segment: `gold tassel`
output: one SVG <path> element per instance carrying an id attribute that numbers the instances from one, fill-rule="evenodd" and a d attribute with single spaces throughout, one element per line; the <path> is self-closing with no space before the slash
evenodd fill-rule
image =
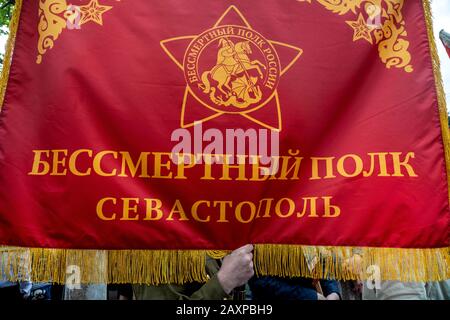
<path id="1" fill-rule="evenodd" d="M 374 276 L 374 272 L 379 271 L 380 280 L 395 280 L 408 282 L 429 281 L 442 281 L 450 278 L 450 263 L 449 248 L 420 249 L 381 248 L 365 247 L 361 248 L 351 247 L 332 247 L 284 245 L 257 245 L 255 255 L 255 266 L 257 275 L 263 276 L 302 277 L 321 279 L 327 278 L 341 280 L 365 280 Z M 353 272 L 343 266 L 356 254 L 360 254 L 362 263 L 358 266 L 358 272 Z M 310 265 L 307 260 L 315 261 Z"/>
<path id="2" fill-rule="evenodd" d="M 446 98 L 444 90 L 439 57 L 433 27 L 433 18 L 432 16 L 430 0 L 423 0 L 424 13 L 427 27 L 432 63 L 436 86 L 437 99 L 440 117 L 445 156 L 446 161 L 447 175 L 448 188 L 449 202 L 450 200 L 450 173 L 449 175 L 450 167 L 450 135 L 448 123 L 448 116 L 446 104 Z"/>
<path id="3" fill-rule="evenodd" d="M 192 282 L 204 282 L 208 279 L 205 268 L 206 258 L 209 251 L 199 250 L 112 250 L 108 251 L 84 250 L 0 247 L 0 267 L 12 281 L 25 280 L 27 275 L 31 275 L 31 279 L 36 282 L 52 282 L 64 284 L 74 269 L 69 266 L 75 266 L 80 272 L 79 278 L 82 283 L 130 283 L 159 285 L 167 283 L 182 284 Z M 450 278 L 450 261 L 449 248 L 417 249 L 358 247 L 332 247 L 260 244 L 255 246 L 255 254 L 254 261 L 256 274 L 262 276 L 266 275 L 288 277 L 327 278 L 341 280 L 364 280 L 370 278 L 378 269 L 380 280 L 394 280 L 410 282 L 427 281 L 442 281 Z M 352 268 L 344 267 L 356 253 L 361 256 L 361 264 Z"/>
<path id="4" fill-rule="evenodd" d="M 16 2 L 12 17 L 11 18 L 9 29 L 9 36 L 6 44 L 4 61 L 3 66 L 0 82 L 0 110 L 2 109 L 5 97 L 7 85 L 9 77 L 12 58 L 19 22 L 22 5 L 22 0 L 16 0 Z"/>

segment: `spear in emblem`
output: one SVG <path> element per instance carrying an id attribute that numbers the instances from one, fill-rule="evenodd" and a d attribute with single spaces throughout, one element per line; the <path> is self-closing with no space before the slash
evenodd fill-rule
<path id="1" fill-rule="evenodd" d="M 238 63 L 242 70 L 243 70 L 245 78 L 250 89 L 251 93 L 253 93 L 256 97 L 257 95 L 257 94 L 254 88 L 255 85 L 251 79 L 249 74 L 243 63 L 239 57 L 238 53 L 237 53 L 233 43 L 231 41 L 228 37 L 224 37 L 224 38 L 228 43 L 233 53 L 233 55 L 235 59 Z"/>

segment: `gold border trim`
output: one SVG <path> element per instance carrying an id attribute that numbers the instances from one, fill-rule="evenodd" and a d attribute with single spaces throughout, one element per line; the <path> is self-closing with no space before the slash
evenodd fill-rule
<path id="1" fill-rule="evenodd" d="M 4 61 L 0 82 L 0 111 L 2 110 L 6 93 L 7 85 L 8 83 L 13 54 L 20 18 L 23 0 L 16 0 L 15 6 L 11 20 L 9 30 L 10 30 L 10 34 L 7 41 L 6 46 Z"/>
<path id="2" fill-rule="evenodd" d="M 424 13 L 428 35 L 428 40 L 429 44 L 436 87 L 436 91 L 440 118 L 443 143 L 447 173 L 447 185 L 449 201 L 450 206 L 450 136 L 448 124 L 448 117 L 446 99 L 443 84 L 443 80 L 441 70 L 440 61 L 437 48 L 436 41 L 434 34 L 431 6 L 430 0 L 423 0 Z"/>
<path id="3" fill-rule="evenodd" d="M 125 283 L 155 285 L 171 283 L 180 284 L 195 282 L 205 282 L 209 279 L 205 269 L 207 256 L 218 259 L 223 257 L 231 251 L 183 250 L 85 250 L 0 247 L 0 259 L 2 268 L 13 271 L 6 274 L 7 280 L 14 281 L 52 282 L 64 284 L 73 273 L 67 270 L 80 270 L 79 279 L 81 283 Z M 378 268 L 380 280 L 413 282 L 430 281 L 441 281 L 450 279 L 450 262 L 449 247 L 426 249 L 381 248 L 367 247 L 337 247 L 290 245 L 256 244 L 254 252 L 255 273 L 260 276 L 303 277 L 316 279 L 365 280 L 373 277 L 373 270 Z"/>

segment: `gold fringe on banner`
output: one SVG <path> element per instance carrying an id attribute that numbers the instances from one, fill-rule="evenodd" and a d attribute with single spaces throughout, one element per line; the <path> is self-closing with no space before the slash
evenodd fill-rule
<path id="1" fill-rule="evenodd" d="M 408 282 L 431 281 L 439 281 L 450 279 L 450 261 L 449 248 L 419 249 L 383 248 L 365 247 L 361 248 L 353 247 L 330 247 L 283 245 L 257 245 L 255 253 L 255 266 L 257 275 L 267 275 L 287 277 L 305 277 L 317 279 L 354 280 L 364 280 L 378 277 L 382 280 L 395 280 Z"/>
<path id="2" fill-rule="evenodd" d="M 446 99 L 441 71 L 440 60 L 436 44 L 436 40 L 434 35 L 433 20 L 430 0 L 423 0 L 424 13 L 425 17 L 428 34 L 431 55 L 434 75 L 435 76 L 436 90 L 442 132 L 442 136 L 444 148 L 446 162 L 448 186 L 450 186 L 450 137 Z M 450 200 L 450 187 L 448 187 L 448 194 Z"/>
<path id="3" fill-rule="evenodd" d="M 130 283 L 155 284 L 176 283 L 181 284 L 193 282 L 205 282 L 208 278 L 205 268 L 206 262 L 206 251 L 197 250 L 84 250 L 5 247 L 0 247 L 0 273 L 9 280 L 14 281 L 30 280 L 34 282 L 52 282 L 64 284 L 68 281 L 74 281 L 82 283 Z"/>
<path id="4" fill-rule="evenodd" d="M 6 44 L 5 53 L 2 72 L 0 80 L 0 110 L 2 109 L 6 92 L 6 89 L 9 77 L 10 70 L 12 59 L 13 52 L 19 23 L 21 10 L 22 6 L 22 0 L 15 0 L 15 7 L 11 19 L 9 29 L 9 36 Z"/>
<path id="5" fill-rule="evenodd" d="M 168 283 L 181 284 L 193 282 L 205 282 L 208 278 L 205 268 L 208 251 L 202 250 L 115 250 L 103 251 L 93 250 L 35 249 L 3 247 L 0 251 L 0 267 L 7 279 L 14 281 L 29 280 L 36 282 L 53 282 L 62 284 L 75 280 L 81 283 L 132 283 L 157 285 Z M 254 258 L 256 274 L 287 277 L 305 277 L 317 279 L 322 278 L 341 280 L 364 280 L 373 277 L 383 280 L 395 280 L 411 282 L 424 281 L 440 281 L 450 279 L 450 261 L 449 248 L 419 249 L 334 247 L 255 244 Z"/>
<path id="6" fill-rule="evenodd" d="M 32 248 L 0 247 L 0 275 L 12 281 L 29 280 L 36 282 L 52 282 L 64 284 L 68 282 L 95 283 L 135 283 L 156 285 L 166 283 L 182 284 L 190 282 L 205 282 L 208 278 L 205 268 L 207 255 L 217 259 L 226 255 L 230 251 L 182 250 L 83 250 Z M 378 277 L 382 280 L 417 281 L 440 281 L 450 279 L 450 248 L 430 248 L 406 249 L 402 248 L 334 247 L 290 245 L 257 244 L 254 258 L 256 274 L 289 277 L 327 278 L 341 280 L 362 280 Z M 438 55 L 433 31 L 431 10 L 429 0 L 423 0 L 423 4 L 427 27 L 438 101 L 448 176 L 450 165 L 450 138 L 447 121 L 446 104 Z M 8 41 L 1 81 L 0 101 L 2 106 L 8 79 L 14 44 L 19 21 L 22 0 L 16 0 L 16 7 L 11 22 L 10 37 Z"/>

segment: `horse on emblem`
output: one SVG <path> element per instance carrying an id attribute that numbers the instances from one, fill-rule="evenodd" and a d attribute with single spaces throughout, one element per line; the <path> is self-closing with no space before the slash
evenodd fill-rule
<path id="1" fill-rule="evenodd" d="M 203 73 L 201 79 L 203 83 L 199 86 L 205 94 L 209 94 L 212 101 L 219 105 L 229 106 L 231 105 L 240 108 L 245 108 L 251 104 L 259 102 L 263 96 L 257 83 L 259 78 L 250 76 L 249 71 L 256 70 L 261 80 L 264 77 L 261 68 L 266 69 L 265 65 L 257 60 L 251 60 L 249 56 L 253 53 L 249 41 L 243 41 L 235 44 L 230 40 L 226 38 L 222 38 L 219 42 L 220 48 L 217 55 L 217 63 L 212 69 Z M 211 86 L 211 79 L 218 84 L 215 86 Z M 222 95 L 216 96 L 217 89 Z"/>

